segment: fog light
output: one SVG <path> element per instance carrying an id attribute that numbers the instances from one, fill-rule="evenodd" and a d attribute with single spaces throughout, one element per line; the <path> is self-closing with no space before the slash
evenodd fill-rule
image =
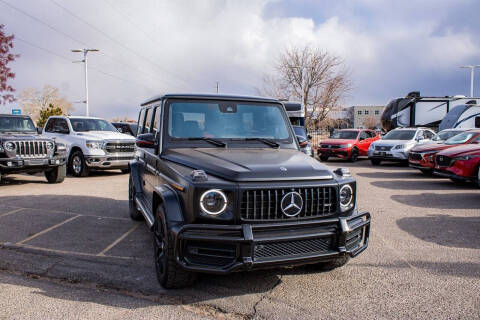
<path id="1" fill-rule="evenodd" d="M 56 164 L 60 164 L 60 161 L 58 160 L 55 161 Z"/>
<path id="2" fill-rule="evenodd" d="M 9 167 L 13 166 L 13 164 L 10 160 L 8 163 L 7 161 L 7 166 Z"/>

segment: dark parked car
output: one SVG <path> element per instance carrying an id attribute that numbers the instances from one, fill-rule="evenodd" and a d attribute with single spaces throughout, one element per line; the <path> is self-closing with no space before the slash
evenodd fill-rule
<path id="1" fill-rule="evenodd" d="M 3 175 L 17 173 L 33 173 L 44 172 L 49 183 L 59 183 L 63 181 L 66 175 L 65 156 L 65 146 L 62 144 L 57 144 L 52 140 L 38 134 L 33 122 L 29 116 L 17 115 L 0 114 L 0 180 Z"/>
<path id="2" fill-rule="evenodd" d="M 112 122 L 112 124 L 119 132 L 132 135 L 132 136 L 136 136 L 138 127 L 137 123 L 123 122 Z"/>
<path id="3" fill-rule="evenodd" d="M 313 158 L 299 151 L 299 146 L 282 104 L 278 100 L 246 97 L 213 95 L 163 95 L 148 100 L 140 106 L 136 159 L 130 163 L 129 195 L 130 215 L 135 220 L 144 218 L 152 231 L 157 275 L 161 285 L 166 288 L 187 286 L 193 282 L 197 272 L 224 274 L 236 271 L 302 264 L 316 264 L 319 268 L 330 269 L 341 266 L 367 248 L 370 228 L 370 213 L 359 213 L 356 206 L 356 182 L 346 169 L 331 170 Z"/>

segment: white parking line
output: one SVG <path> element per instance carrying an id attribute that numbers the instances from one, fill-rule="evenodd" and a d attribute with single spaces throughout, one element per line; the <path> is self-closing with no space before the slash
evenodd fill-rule
<path id="1" fill-rule="evenodd" d="M 18 208 L 20 209 L 16 209 L 6 213 L 0 214 L 0 217 L 8 216 L 9 215 L 19 212 L 23 210 L 25 210 L 25 208 Z"/>
<path id="2" fill-rule="evenodd" d="M 112 249 L 115 246 L 124 239 L 130 234 L 136 230 L 141 224 L 142 223 L 139 223 L 135 225 L 135 226 L 125 233 L 104 249 L 104 250 L 97 254 L 97 256 L 105 256 L 105 253 Z"/>
<path id="3" fill-rule="evenodd" d="M 82 215 L 77 215 L 75 216 L 70 218 L 62 222 L 51 227 L 41 231 L 27 238 L 16 243 L 18 245 L 20 245 L 33 239 L 37 237 L 53 230 L 75 219 L 81 216 Z"/>

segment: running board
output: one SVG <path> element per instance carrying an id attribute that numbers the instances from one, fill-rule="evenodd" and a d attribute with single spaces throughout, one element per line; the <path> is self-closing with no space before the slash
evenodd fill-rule
<path id="1" fill-rule="evenodd" d="M 138 196 L 135 197 L 135 201 L 136 203 L 138 208 L 144 217 L 147 224 L 150 229 L 152 229 L 154 222 L 154 218 L 150 214 L 141 201 Z"/>

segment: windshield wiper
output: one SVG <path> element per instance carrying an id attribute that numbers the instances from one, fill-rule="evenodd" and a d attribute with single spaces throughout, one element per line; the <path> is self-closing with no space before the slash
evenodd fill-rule
<path id="1" fill-rule="evenodd" d="M 204 137 L 190 137 L 186 139 L 190 141 L 205 141 L 220 147 L 225 147 L 227 146 L 226 143 L 220 140 L 212 138 Z"/>
<path id="2" fill-rule="evenodd" d="M 254 138 L 245 138 L 245 141 L 259 141 L 263 143 L 268 145 L 273 148 L 278 148 L 280 145 L 276 142 L 272 140 L 266 138 L 262 138 L 256 137 Z"/>

